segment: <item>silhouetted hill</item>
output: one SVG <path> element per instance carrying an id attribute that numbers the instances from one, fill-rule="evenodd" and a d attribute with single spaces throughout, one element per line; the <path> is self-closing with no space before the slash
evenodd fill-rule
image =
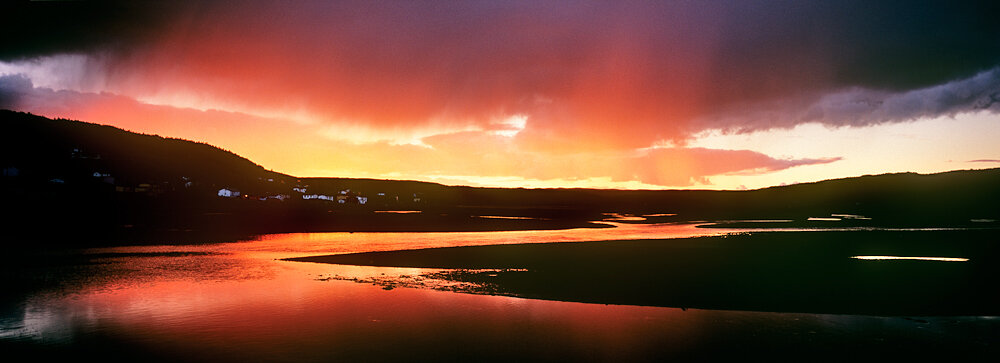
<path id="1" fill-rule="evenodd" d="M 154 194 L 188 188 L 215 195 L 221 187 L 254 196 L 273 195 L 290 192 L 295 185 L 306 188 L 308 193 L 332 195 L 344 190 L 392 191 L 393 195 L 404 193 L 413 199 L 413 194 L 437 193 L 446 186 L 429 182 L 342 178 L 298 178 L 268 170 L 236 154 L 204 143 L 135 133 L 113 127 L 63 119 L 54 120 L 26 113 L 0 110 L 0 129 L 8 139 L 0 145 L 0 167 L 17 174 L 17 180 L 27 187 L 48 186 L 59 184 L 74 186 L 104 184 L 108 187 L 124 188 L 133 191 L 142 184 L 143 190 Z"/>
<path id="2" fill-rule="evenodd" d="M 247 159 L 204 143 L 134 133 L 113 127 L 68 120 L 52 120 L 31 114 L 0 110 L 3 133 L 7 138 L 0 146 L 0 166 L 17 168 L 22 178 L 51 180 L 58 179 L 65 181 L 95 178 L 94 173 L 105 174 L 116 181 L 112 184 L 134 186 L 140 184 L 183 183 L 189 181 L 206 185 L 222 185 L 245 189 L 259 189 L 261 179 L 272 178 L 291 180 L 289 176 L 269 171 Z"/>
<path id="3" fill-rule="evenodd" d="M 955 171 L 925 175 L 909 173 L 874 175 L 771 188 L 747 192 L 734 207 L 743 208 L 776 217 L 787 218 L 801 217 L 803 213 L 813 213 L 812 217 L 827 217 L 831 214 L 848 214 L 864 216 L 880 223 L 904 225 L 930 225 L 951 226 L 968 223 L 972 220 L 1000 219 L 1000 169 Z"/>
<path id="4" fill-rule="evenodd" d="M 785 219 L 792 222 L 742 222 L 726 224 L 732 227 L 832 227 L 853 226 L 916 227 L 997 226 L 1000 219 L 1000 169 L 956 171 L 929 175 L 906 173 L 866 176 L 745 191 L 672 190 L 514 189 L 449 186 L 427 182 L 340 178 L 302 178 L 270 171 L 240 156 L 203 143 L 133 133 L 112 127 L 67 120 L 53 120 L 21 112 L 0 111 L 0 133 L 6 137 L 0 145 L 0 189 L 5 195 L 3 227 L 23 239 L 117 241 L 240 238 L 260 233 L 319 231 L 433 231 L 580 228 L 615 213 L 647 217 L 645 221 L 626 221 L 632 223 Z M 479 216 L 537 217 L 533 219 L 498 219 Z M 394 214 L 385 211 L 419 211 L 423 213 Z"/>
<path id="5" fill-rule="evenodd" d="M 912 173 L 873 175 L 743 191 L 672 190 L 660 191 L 638 190 L 550 189 L 493 189 L 457 187 L 463 203 L 467 205 L 494 206 L 499 209 L 522 207 L 530 205 L 564 209 L 624 213 L 636 215 L 675 213 L 673 217 L 649 217 L 655 221 L 696 220 L 749 220 L 772 219 L 806 221 L 809 217 L 830 218 L 832 214 L 844 214 L 840 218 L 855 225 L 908 226 L 953 226 L 974 223 L 985 224 L 984 220 L 1000 220 L 1000 169 L 954 171 L 927 175 Z"/>

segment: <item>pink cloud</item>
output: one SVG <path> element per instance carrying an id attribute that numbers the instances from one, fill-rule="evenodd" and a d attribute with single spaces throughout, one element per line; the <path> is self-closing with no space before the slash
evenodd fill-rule
<path id="1" fill-rule="evenodd" d="M 636 181 L 650 185 L 684 187 L 710 183 L 709 177 L 716 175 L 771 172 L 798 166 L 829 163 L 839 159 L 778 159 L 750 150 L 722 150 L 698 148 L 663 148 L 643 150 L 595 150 L 587 152 L 555 152 L 522 147 L 520 139 L 497 134 L 497 130 L 469 131 L 434 135 L 421 139 L 423 145 L 376 143 L 354 143 L 323 138 L 317 130 L 325 125 L 303 125 L 289 120 L 271 119 L 230 112 L 197 110 L 145 104 L 124 96 L 60 91 L 33 87 L 21 77 L 0 77 L 0 91 L 16 95 L 20 102 L 16 108 L 52 117 L 103 121 L 126 129 L 208 142 L 248 157 L 266 167 L 303 176 L 317 168 L 375 175 L 401 175 L 405 178 L 459 178 L 463 176 L 521 178 L 535 180 L 576 180 L 592 178 L 606 178 L 616 182 Z"/>

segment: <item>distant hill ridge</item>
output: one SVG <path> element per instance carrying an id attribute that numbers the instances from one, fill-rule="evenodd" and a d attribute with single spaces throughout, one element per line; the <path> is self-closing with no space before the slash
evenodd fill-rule
<path id="1" fill-rule="evenodd" d="M 59 180 L 69 183 L 76 179 L 113 178 L 115 186 L 166 183 L 174 186 L 190 182 L 202 187 L 203 198 L 210 198 L 218 188 L 232 188 L 248 193 L 288 193 L 293 186 L 309 186 L 310 192 L 331 193 L 348 189 L 371 196 L 380 193 L 421 200 L 420 208 L 475 208 L 480 213 L 524 214 L 529 209 L 577 210 L 591 217 L 599 212 L 650 213 L 677 213 L 682 220 L 699 220 L 782 218 L 799 220 L 808 217 L 828 217 L 832 214 L 856 215 L 882 222 L 934 225 L 938 220 L 951 223 L 1000 219 L 1000 169 L 968 170 L 932 174 L 900 173 L 864 176 L 743 191 L 672 190 L 529 189 L 481 188 L 444 185 L 426 182 L 343 178 L 308 178 L 292 176 L 268 170 L 243 157 L 204 143 L 133 133 L 113 127 L 68 120 L 54 120 L 26 113 L 3 110 L 0 114 L 0 129 L 6 138 L 0 145 L 0 166 L 6 174 L 15 173 L 19 179 L 44 183 Z"/>
<path id="2" fill-rule="evenodd" d="M 95 173 L 107 174 L 123 184 L 133 184 L 180 180 L 184 178 L 204 183 L 220 185 L 239 185 L 262 178 L 292 178 L 286 175 L 269 171 L 247 159 L 228 151 L 203 143 L 130 132 L 114 127 L 61 119 L 54 120 L 26 113 L 3 110 L 0 114 L 3 132 L 8 137 L 0 146 L 0 166 L 17 168 L 23 177 L 67 180 Z"/>
<path id="3" fill-rule="evenodd" d="M 0 167 L 17 169 L 21 177 L 64 180 L 95 173 L 108 174 L 120 184 L 133 184 L 188 180 L 203 184 L 262 193 L 273 187 L 260 182 L 268 179 L 293 184 L 296 180 L 307 179 L 303 184 L 314 184 L 324 192 L 332 192 L 341 185 L 325 185 L 335 181 L 350 184 L 383 186 L 387 183 L 417 187 L 445 187 L 441 184 L 413 181 L 387 181 L 371 179 L 341 178 L 299 178 L 269 170 L 235 153 L 201 142 L 131 132 L 116 127 L 63 119 L 50 119 L 28 113 L 0 109 L 0 128 L 7 137 L 4 143 L 0 144 Z"/>

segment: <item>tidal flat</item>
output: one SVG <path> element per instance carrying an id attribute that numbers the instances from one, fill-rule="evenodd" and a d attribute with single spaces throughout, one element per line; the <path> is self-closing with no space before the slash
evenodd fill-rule
<path id="1" fill-rule="evenodd" d="M 993 315 L 1000 313 L 1000 294 L 991 287 L 996 276 L 1000 276 L 1000 251 L 996 230 L 933 230 L 903 231 L 869 231 L 760 232 L 675 239 L 659 239 L 453 247 L 357 253 L 293 258 L 288 260 L 295 261 L 370 266 L 446 269 L 423 274 L 420 279 L 459 282 L 463 292 L 590 303 L 735 310 L 880 315 L 884 316 Z M 375 279 L 364 281 L 387 287 L 413 286 L 410 280 Z"/>

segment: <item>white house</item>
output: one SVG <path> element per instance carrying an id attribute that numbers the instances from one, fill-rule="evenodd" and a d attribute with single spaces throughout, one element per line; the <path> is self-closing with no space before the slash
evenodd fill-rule
<path id="1" fill-rule="evenodd" d="M 223 197 L 237 197 L 241 196 L 239 192 L 235 190 L 232 190 L 225 188 L 218 190 L 218 196 Z"/>
<path id="2" fill-rule="evenodd" d="M 316 199 L 332 201 L 334 200 L 334 197 L 326 195 L 314 194 L 312 194 L 306 195 L 305 194 L 301 197 L 305 200 Z"/>

